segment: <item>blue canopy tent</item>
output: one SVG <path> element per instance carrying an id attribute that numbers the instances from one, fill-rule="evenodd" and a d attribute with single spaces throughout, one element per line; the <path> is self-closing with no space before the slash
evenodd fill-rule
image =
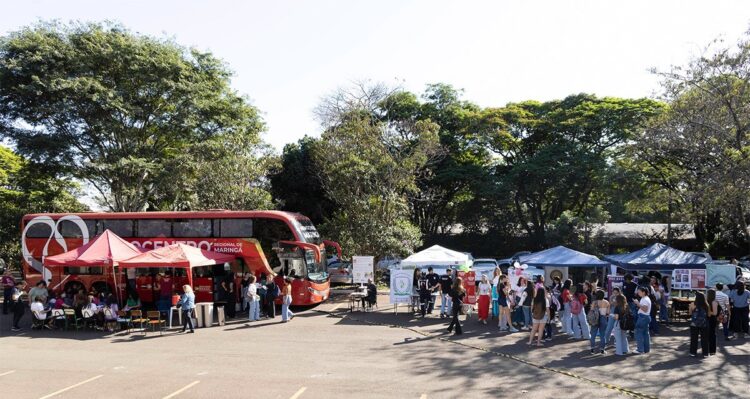
<path id="1" fill-rule="evenodd" d="M 704 269 L 707 259 L 703 257 L 676 249 L 660 243 L 657 243 L 640 250 L 625 254 L 611 255 L 605 256 L 604 259 L 621 268 L 629 271 L 642 270 L 656 270 L 665 271 L 684 268 L 687 269 Z"/>
<path id="2" fill-rule="evenodd" d="M 542 268 L 547 266 L 568 267 L 605 267 L 610 265 L 610 262 L 604 261 L 595 256 L 573 250 L 563 246 L 558 246 L 552 248 L 530 254 L 520 256 L 518 260 L 521 264 Z"/>

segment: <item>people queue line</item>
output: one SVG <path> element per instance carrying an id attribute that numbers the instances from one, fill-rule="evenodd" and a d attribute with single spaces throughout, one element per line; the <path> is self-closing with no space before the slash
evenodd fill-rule
<path id="1" fill-rule="evenodd" d="M 514 290 L 509 279 L 496 267 L 491 280 L 485 273 L 481 276 L 477 286 L 477 321 L 486 325 L 491 316 L 497 318 L 499 331 L 512 333 L 529 330 L 528 345 L 543 346 L 543 342 L 552 341 L 554 324 L 560 333 L 572 339 L 584 339 L 589 341 L 591 354 L 606 354 L 607 345 L 614 344 L 615 355 L 651 353 L 651 336 L 659 334 L 659 324 L 669 324 L 670 281 L 668 276 L 643 276 L 636 282 L 634 274 L 625 274 L 622 289 L 614 287 L 608 299 L 596 280 L 576 284 L 570 279 L 561 282 L 559 278 L 553 278 L 552 285 L 546 286 L 543 276 L 538 276 L 534 283 L 521 276 Z M 748 337 L 748 308 L 750 293 L 739 280 L 730 288 L 718 283 L 705 294 L 698 291 L 688 310 L 690 318 L 690 356 L 697 356 L 697 348 L 700 344 L 702 357 L 715 356 L 717 344 L 716 330 L 721 327 L 725 340 Z M 419 300 L 419 311 L 422 317 L 432 313 L 437 297 L 441 297 L 440 318 L 451 318 L 447 331 L 460 335 L 463 331 L 459 316 L 462 310 L 466 294 L 462 278 L 453 276 L 453 270 L 449 268 L 439 277 L 430 266 L 425 272 L 417 268 L 414 273 L 414 288 Z M 635 350 L 630 350 L 629 339 L 635 339 Z"/>

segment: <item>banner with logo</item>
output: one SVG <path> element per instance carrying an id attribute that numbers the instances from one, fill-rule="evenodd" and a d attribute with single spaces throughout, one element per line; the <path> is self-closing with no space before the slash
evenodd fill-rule
<path id="1" fill-rule="evenodd" d="M 736 269 L 735 265 L 729 264 L 706 264 L 706 286 L 712 288 L 718 283 L 725 284 L 733 284 L 736 279 Z"/>
<path id="2" fill-rule="evenodd" d="M 457 272 L 457 276 L 463 278 L 463 285 L 466 291 L 466 295 L 464 299 L 464 303 L 468 305 L 473 305 L 477 302 L 476 287 L 476 276 L 474 271 L 465 271 L 459 270 Z"/>
<path id="3" fill-rule="evenodd" d="M 390 282 L 390 304 L 411 304 L 411 299 L 413 283 L 413 270 L 391 269 Z"/>

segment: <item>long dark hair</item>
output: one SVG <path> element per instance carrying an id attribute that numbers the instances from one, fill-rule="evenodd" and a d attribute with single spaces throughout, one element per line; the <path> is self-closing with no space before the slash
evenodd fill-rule
<path id="1" fill-rule="evenodd" d="M 669 293 L 670 291 L 669 277 L 665 275 L 666 276 L 663 276 L 661 280 L 661 284 L 665 292 L 665 293 Z"/>
<path id="2" fill-rule="evenodd" d="M 627 307 L 625 295 L 620 294 L 614 297 L 616 306 L 620 314 L 625 315 L 623 314 L 627 314 L 631 311 L 630 310 L 628 305 Z"/>
<path id="3" fill-rule="evenodd" d="M 534 293 L 534 285 L 531 281 L 527 281 L 525 292 L 526 292 L 528 297 L 533 297 Z"/>
<path id="4" fill-rule="evenodd" d="M 707 312 L 708 312 L 708 306 L 705 295 L 701 292 L 696 292 L 695 301 L 695 305 L 696 309 L 702 309 Z"/>
<path id="5" fill-rule="evenodd" d="M 573 282 L 572 281 L 571 279 L 567 279 L 563 284 L 562 288 L 563 290 L 566 289 L 570 290 L 571 287 Z"/>
<path id="6" fill-rule="evenodd" d="M 716 291 L 713 289 L 709 289 L 707 292 L 707 302 L 709 306 L 713 306 L 711 305 L 716 299 Z"/>
<path id="7" fill-rule="evenodd" d="M 740 281 L 738 281 L 735 285 L 737 293 L 737 294 L 741 295 L 744 293 L 745 289 L 745 288 L 744 284 Z"/>
<path id="8" fill-rule="evenodd" d="M 465 288 L 463 286 L 463 279 L 462 277 L 458 277 L 454 280 L 453 287 L 453 291 L 454 289 L 457 293 L 461 294 L 465 292 Z"/>
<path id="9" fill-rule="evenodd" d="M 541 312 L 546 312 L 547 309 L 546 304 L 546 296 L 544 287 L 539 287 L 537 290 L 533 300 L 533 307 L 534 311 L 541 310 Z"/>

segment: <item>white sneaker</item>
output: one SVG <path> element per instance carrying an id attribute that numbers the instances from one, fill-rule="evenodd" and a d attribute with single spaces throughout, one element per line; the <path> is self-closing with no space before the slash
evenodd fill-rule
<path id="1" fill-rule="evenodd" d="M 515 328 L 511 328 L 510 331 L 511 333 L 515 333 L 520 331 L 519 330 Z"/>

